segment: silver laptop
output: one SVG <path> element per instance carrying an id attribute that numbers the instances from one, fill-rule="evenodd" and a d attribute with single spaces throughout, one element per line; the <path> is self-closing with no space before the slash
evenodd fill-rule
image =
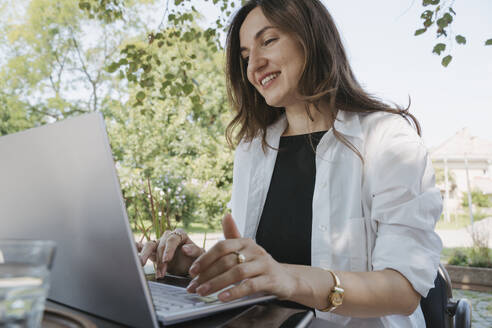
<path id="1" fill-rule="evenodd" d="M 184 288 L 152 282 L 147 282 L 138 258 L 126 212 L 102 115 L 97 112 L 9 135 L 0 137 L 0 238 L 30 238 L 55 240 L 58 246 L 51 277 L 51 287 L 48 299 L 133 327 L 155 327 L 198 318 L 220 311 L 273 298 L 267 295 L 257 295 L 233 302 L 223 303 L 213 298 L 187 294 Z"/>

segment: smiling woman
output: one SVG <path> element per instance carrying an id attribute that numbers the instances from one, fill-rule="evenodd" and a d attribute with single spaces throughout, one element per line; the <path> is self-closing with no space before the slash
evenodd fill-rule
<path id="1" fill-rule="evenodd" d="M 418 123 L 405 109 L 391 107 L 372 97 L 359 85 L 350 67 L 336 27 L 326 8 L 317 0 L 253 0 L 247 2 L 234 16 L 228 33 L 226 53 L 226 75 L 230 99 L 236 114 L 227 131 L 228 140 L 232 143 L 233 133 L 238 127 L 231 203 L 232 215 L 226 215 L 223 221 L 225 239 L 204 253 L 183 232 L 166 234 L 157 244 L 148 246 L 143 253 L 143 263 L 157 247 L 158 276 L 173 272 L 185 262 L 193 279 L 187 291 L 207 295 L 234 284 L 238 284 L 219 294 L 219 300 L 228 301 L 260 291 L 269 293 L 302 306 L 315 309 L 318 317 L 350 327 L 422 327 L 426 324 L 418 302 L 432 287 L 437 271 L 442 243 L 433 228 L 441 213 L 441 193 L 434 187 L 434 174 L 427 152 L 420 139 Z"/>
<path id="2" fill-rule="evenodd" d="M 300 78 L 303 71 L 304 61 L 304 54 L 301 44 L 292 36 L 277 27 L 270 25 L 270 23 L 263 14 L 261 8 L 257 7 L 251 11 L 245 20 L 240 30 L 241 50 L 242 61 L 247 65 L 247 78 L 253 87 L 255 87 L 265 100 L 268 105 L 274 107 L 283 107 L 292 106 L 297 103 L 302 104 L 297 95 L 297 89 Z"/>

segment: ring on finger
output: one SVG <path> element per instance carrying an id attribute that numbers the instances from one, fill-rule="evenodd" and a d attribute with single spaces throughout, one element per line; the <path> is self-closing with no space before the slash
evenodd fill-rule
<path id="1" fill-rule="evenodd" d="M 241 253 L 237 251 L 232 252 L 236 255 L 237 259 L 237 264 L 240 264 L 245 262 L 246 260 L 245 256 Z"/>

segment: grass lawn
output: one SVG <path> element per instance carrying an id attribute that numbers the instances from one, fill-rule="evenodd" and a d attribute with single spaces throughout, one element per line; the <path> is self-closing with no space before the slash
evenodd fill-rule
<path id="1" fill-rule="evenodd" d="M 438 222 L 437 221 L 436 229 L 443 230 L 452 230 L 461 229 L 469 226 L 471 222 L 469 214 L 459 213 L 461 214 L 450 214 L 450 222 L 445 222 L 443 214 Z M 474 214 L 474 223 L 490 216 L 479 210 Z"/>

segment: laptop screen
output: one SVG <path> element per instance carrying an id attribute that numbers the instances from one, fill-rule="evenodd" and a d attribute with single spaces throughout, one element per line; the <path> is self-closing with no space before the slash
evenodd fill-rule
<path id="1" fill-rule="evenodd" d="M 124 205 L 103 118 L 100 113 L 93 113 L 5 136 L 0 137 L 0 238 L 53 239 L 58 244 L 52 272 L 48 299 L 135 327 L 157 326 L 154 310 L 141 266 L 138 259 Z"/>

